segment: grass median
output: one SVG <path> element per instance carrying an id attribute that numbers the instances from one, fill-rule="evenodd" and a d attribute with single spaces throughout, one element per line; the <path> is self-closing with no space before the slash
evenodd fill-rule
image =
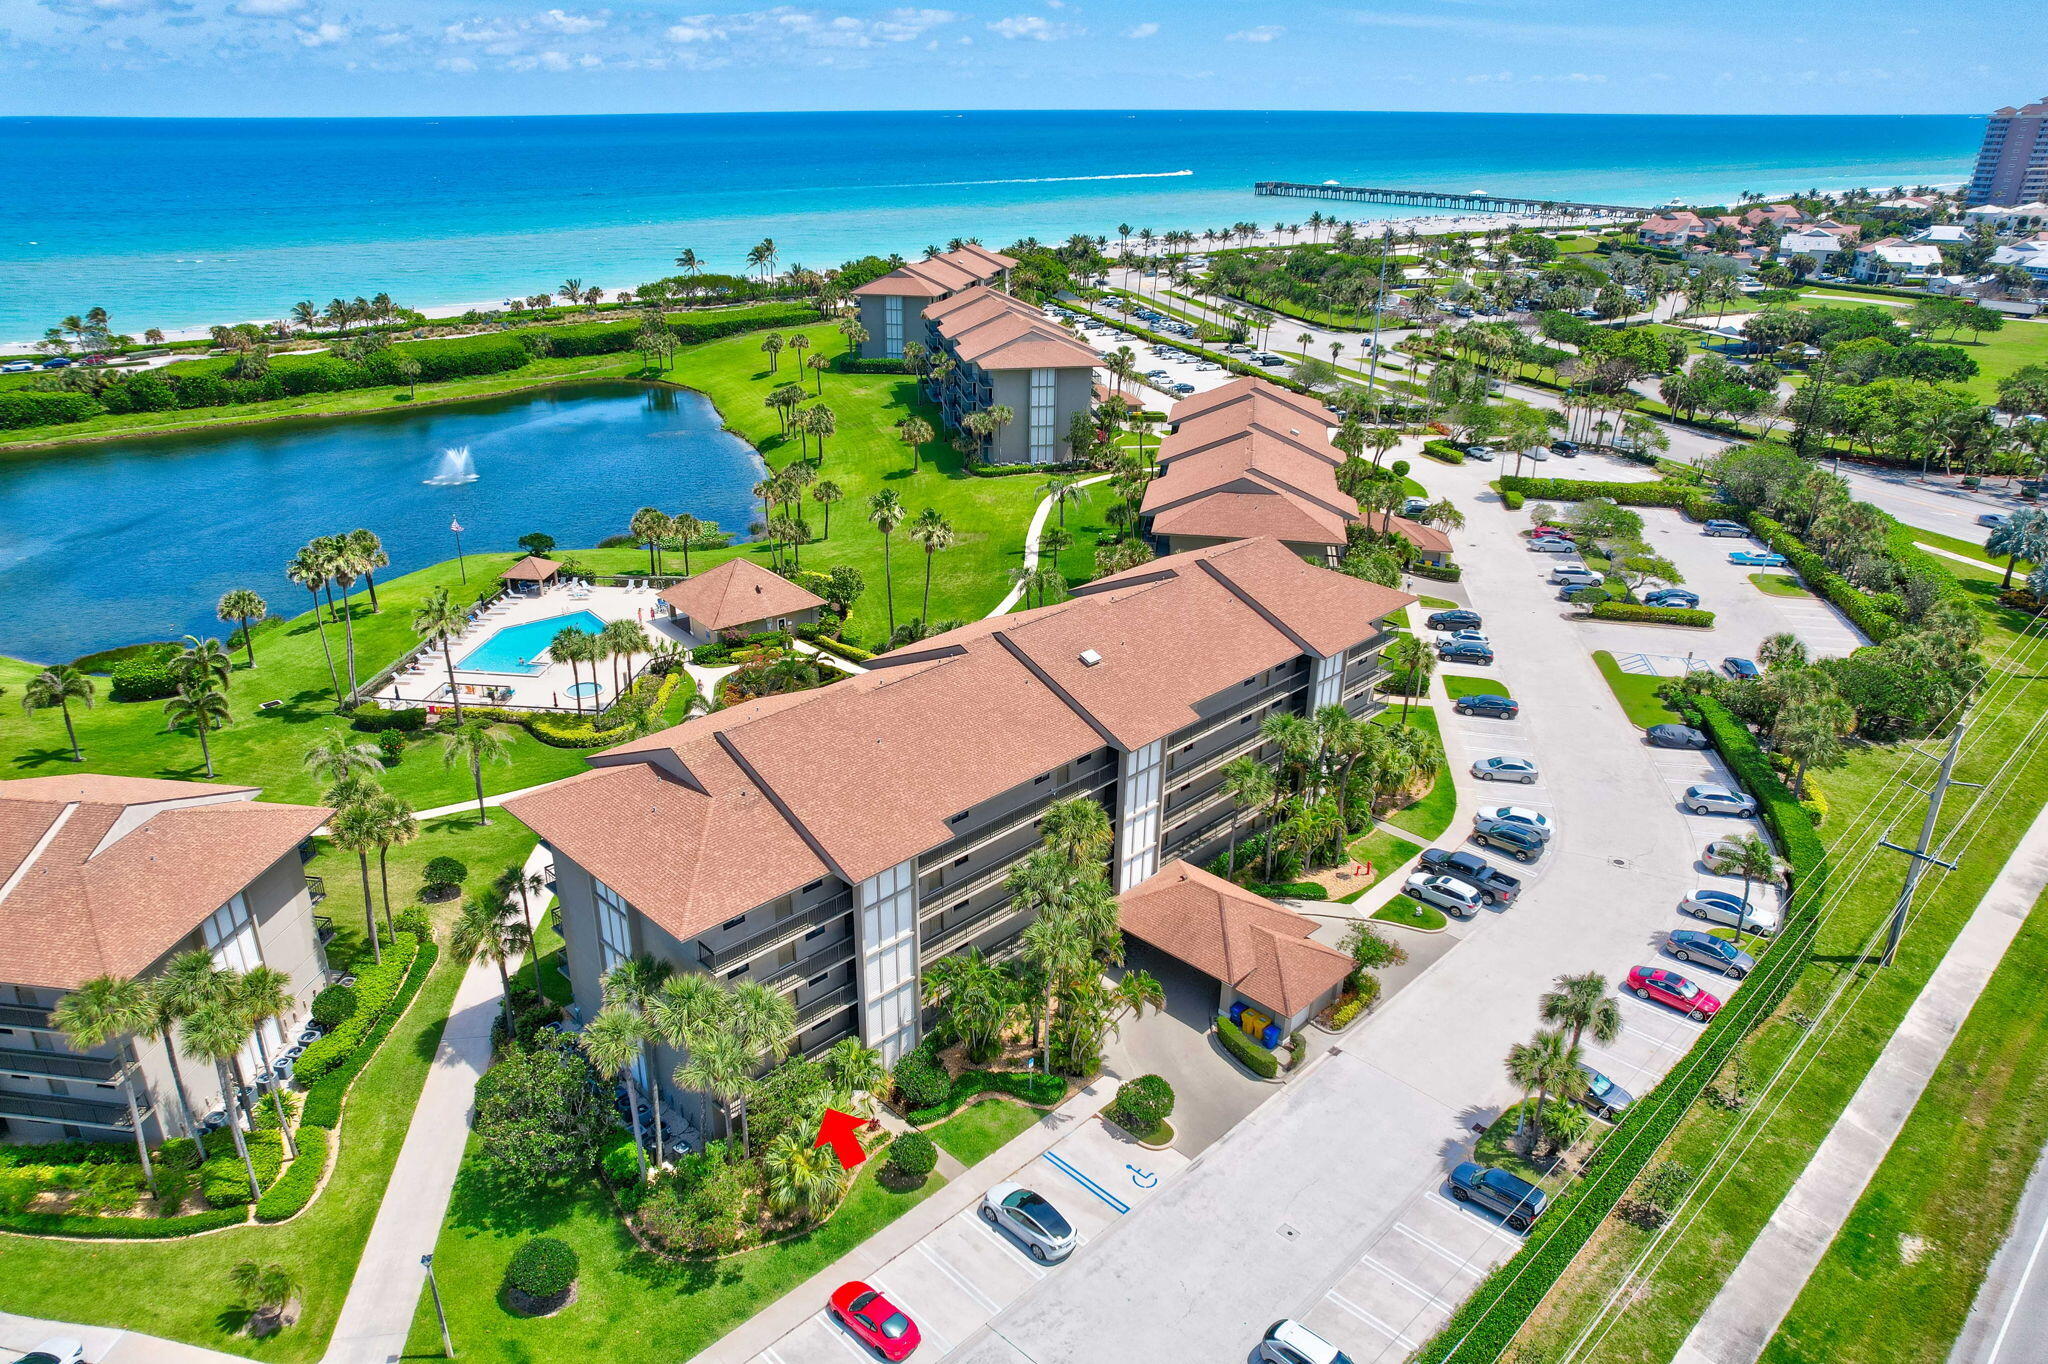
<path id="1" fill-rule="evenodd" d="M 1659 689 L 1670 680 L 1654 674 L 1638 674 L 1624 671 L 1610 651 L 1600 650 L 1593 654 L 1594 660 L 1631 724 L 1642 730 L 1656 725 L 1681 722 L 1682 717 L 1668 707 L 1658 694 Z"/>
<path id="2" fill-rule="evenodd" d="M 1043 1115 L 1043 1111 L 1001 1098 L 990 1098 L 976 1103 L 929 1130 L 928 1134 L 937 1145 L 967 1166 L 971 1167 L 1029 1128 Z"/>

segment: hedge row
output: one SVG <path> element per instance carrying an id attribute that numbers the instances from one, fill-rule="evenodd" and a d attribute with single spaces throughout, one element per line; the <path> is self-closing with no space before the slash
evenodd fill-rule
<path id="1" fill-rule="evenodd" d="M 1677 508 L 1696 521 L 1739 518 L 1740 510 L 1719 501 L 1702 489 L 1665 480 L 1642 482 L 1616 482 L 1508 475 L 1498 481 L 1504 497 L 1509 490 L 1538 501 L 1578 502 L 1603 497 L 1625 506 L 1647 506 Z"/>
<path id="2" fill-rule="evenodd" d="M 1827 565 L 1822 558 L 1780 523 L 1760 512 L 1752 512 L 1744 519 L 1770 549 L 1782 555 L 1808 588 L 1839 608 L 1863 633 L 1876 642 L 1883 642 L 1899 632 L 1900 623 Z"/>
<path id="3" fill-rule="evenodd" d="M 1821 920 L 1814 907 L 1826 874 L 1825 851 L 1803 810 L 1789 797 L 1747 729 L 1710 698 L 1697 701 L 1699 718 L 1736 775 L 1758 800 L 1767 823 L 1779 837 L 1801 892 L 1794 897 L 1786 928 L 1741 990 L 1737 991 L 1675 1067 L 1650 1092 L 1632 1104 L 1589 1161 L 1583 1178 L 1558 1198 L 1544 1221 L 1515 1255 L 1496 1268 L 1416 1357 L 1421 1364 L 1479 1364 L 1500 1359 L 1529 1317 L 1648 1164 L 1739 1043 L 1777 1008 L 1799 976 Z"/>
<path id="4" fill-rule="evenodd" d="M 1269 899 L 1290 898 L 1309 900 L 1328 900 L 1328 892 L 1321 884 L 1310 881 L 1299 881 L 1267 884 L 1254 881 L 1241 882 L 1242 888 L 1253 894 Z"/>
<path id="5" fill-rule="evenodd" d="M 1646 623 L 1704 629 L 1713 627 L 1716 618 L 1713 612 L 1700 609 L 1670 608 L 1609 601 L 1596 604 L 1591 610 L 1591 617 L 1600 620 Z"/>
<path id="6" fill-rule="evenodd" d="M 118 1240 L 162 1239 L 175 1238 L 241 1224 L 248 1220 L 245 1207 L 213 1209 L 195 1214 L 163 1218 L 115 1217 L 80 1215 L 15 1213 L 0 1214 L 0 1231 L 20 1234 Z"/>
<path id="7" fill-rule="evenodd" d="M 80 393 L 13 390 L 0 393 L 0 429 L 13 429 L 78 422 L 99 414 L 102 406 L 89 396 Z"/>
<path id="8" fill-rule="evenodd" d="M 1461 465 L 1465 463 L 1467 458 L 1462 448 L 1447 439 L 1432 439 L 1424 442 L 1422 449 L 1423 454 L 1446 464 Z"/>
<path id="9" fill-rule="evenodd" d="M 1061 1077 L 1038 1072 L 968 1070 L 954 1078 L 946 1099 L 938 1104 L 907 1114 L 910 1123 L 921 1126 L 939 1121 L 979 1094 L 990 1092 L 1005 1094 L 1038 1107 L 1050 1107 L 1065 1097 L 1066 1083 Z"/>
<path id="10" fill-rule="evenodd" d="M 874 357 L 858 357 L 843 352 L 836 360 L 835 369 L 841 372 L 861 374 L 892 374 L 909 375 L 911 371 L 907 360 L 900 358 Z"/>
<path id="11" fill-rule="evenodd" d="M 168 698 L 176 692 L 179 683 L 168 659 L 151 656 L 141 656 L 118 663 L 111 670 L 110 698 L 117 702 L 136 702 Z"/>
<path id="12" fill-rule="evenodd" d="M 1215 1021 L 1215 1031 L 1225 1049 L 1259 1076 L 1270 1079 L 1277 1076 L 1279 1069 L 1278 1058 L 1273 1053 L 1244 1034 L 1240 1028 L 1225 1015 L 1219 1015 Z"/>
<path id="13" fill-rule="evenodd" d="M 1439 581 L 1452 582 L 1460 581 L 1462 577 L 1462 569 L 1460 565 L 1453 563 L 1438 565 L 1423 561 L 1418 561 L 1407 566 L 1405 572 L 1412 576 Z"/>
<path id="14" fill-rule="evenodd" d="M 254 1200 L 249 1183 L 249 1172 L 233 1143 L 233 1134 L 224 1128 L 207 1136 L 204 1144 L 210 1155 L 200 1169 L 200 1192 L 207 1202 L 217 1209 L 244 1207 Z M 259 1186 L 267 1190 L 277 1179 L 284 1160 L 282 1136 L 274 1130 L 244 1133 L 244 1143 Z"/>
<path id="15" fill-rule="evenodd" d="M 876 657 L 875 652 L 832 636 L 814 625 L 798 626 L 795 634 L 820 648 L 854 663 L 864 663 Z"/>
<path id="16" fill-rule="evenodd" d="M 594 715 L 577 716 L 573 713 L 520 711 L 490 706 L 464 705 L 464 718 L 478 718 L 519 726 L 540 742 L 557 748 L 588 749 L 603 747 L 622 742 L 631 735 L 629 727 L 619 724 L 603 730 L 596 728 Z M 666 707 L 677 685 L 693 685 L 685 672 L 675 671 L 661 678 L 653 704 L 657 711 Z"/>
<path id="17" fill-rule="evenodd" d="M 332 1138 L 330 1131 L 323 1126 L 303 1126 L 296 1134 L 298 1153 L 281 1177 L 268 1188 L 256 1206 L 256 1217 L 259 1222 L 271 1223 L 286 1220 L 301 1211 L 313 1197 L 327 1166 Z"/>
<path id="18" fill-rule="evenodd" d="M 300 1084 L 312 1085 L 349 1061 L 384 1017 L 399 992 L 419 951 L 419 941 L 412 933 L 400 932 L 386 950 L 382 961 L 356 971 L 357 1010 L 332 1031 L 308 1045 L 296 1064 L 294 1075 Z"/>
<path id="19" fill-rule="evenodd" d="M 343 1101 L 352 1082 L 372 1057 L 408 1007 L 430 973 L 438 954 L 437 944 L 428 940 L 421 943 L 403 987 L 394 999 L 383 1020 L 349 1059 L 334 1068 L 306 1091 L 300 1121 L 300 1134 L 310 1127 L 336 1128 L 340 1121 Z"/>

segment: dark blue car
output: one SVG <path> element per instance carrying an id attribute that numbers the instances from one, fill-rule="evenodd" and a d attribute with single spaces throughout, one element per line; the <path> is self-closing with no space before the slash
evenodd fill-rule
<path id="1" fill-rule="evenodd" d="M 1515 718 L 1519 711 L 1519 703 L 1508 697 L 1495 694 L 1476 694 L 1456 698 L 1455 705 L 1456 713 L 1464 715 L 1482 715 L 1500 718 Z"/>
<path id="2" fill-rule="evenodd" d="M 1426 620 L 1427 627 L 1433 630 L 1448 630 L 1479 629 L 1484 623 L 1479 613 L 1466 609 L 1459 608 L 1437 611 L 1428 616 Z"/>
<path id="3" fill-rule="evenodd" d="M 1758 664 L 1748 658 L 1731 656 L 1723 660 L 1722 668 L 1730 677 L 1739 680 L 1753 679 L 1761 675 L 1761 670 Z"/>
<path id="4" fill-rule="evenodd" d="M 1705 932 L 1687 929 L 1672 930 L 1667 936 L 1666 947 L 1674 957 L 1683 962 L 1702 964 L 1714 968 L 1732 979 L 1741 980 L 1754 968 L 1754 959 L 1730 940 Z"/>

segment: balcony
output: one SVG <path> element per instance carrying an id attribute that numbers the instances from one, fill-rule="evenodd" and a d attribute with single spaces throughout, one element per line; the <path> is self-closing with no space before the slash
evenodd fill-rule
<path id="1" fill-rule="evenodd" d="M 65 1123 L 126 1131 L 131 1130 L 126 1101 L 100 1102 L 44 1095 L 29 1095 L 0 1090 L 0 1118 L 31 1121 Z M 147 1102 L 139 1102 L 140 1111 L 148 1113 Z"/>
<path id="2" fill-rule="evenodd" d="M 52 1052 L 15 1048 L 0 1048 L 0 1072 L 82 1080 L 98 1083 L 110 1082 L 118 1077 L 124 1068 L 122 1060 L 114 1057 L 97 1057 L 68 1052 Z"/>
<path id="3" fill-rule="evenodd" d="M 41 1006 L 14 1004 L 0 1004 L 0 1027 L 48 1030 L 52 1028 L 49 1009 Z"/>
<path id="4" fill-rule="evenodd" d="M 807 1026 L 818 1019 L 854 1003 L 857 998 L 857 983 L 849 982 L 834 990 L 808 1001 L 799 1003 L 797 1010 L 797 1022 L 799 1028 Z"/>
<path id="5" fill-rule="evenodd" d="M 318 905 L 328 897 L 323 875 L 306 875 L 305 880 L 312 905 Z"/>
<path id="6" fill-rule="evenodd" d="M 324 947 L 333 940 L 336 931 L 331 917 L 322 915 L 312 915 L 318 943 Z"/>
<path id="7" fill-rule="evenodd" d="M 698 961 L 704 969 L 715 972 L 745 959 L 819 924 L 843 917 L 852 911 L 851 893 L 843 891 L 809 910 L 790 916 L 745 937 L 715 950 L 700 942 L 698 946 Z"/>
<path id="8" fill-rule="evenodd" d="M 928 961 L 945 954 L 967 937 L 984 928 L 992 921 L 1014 910 L 1014 896 L 1007 895 L 967 917 L 953 922 L 928 939 L 920 925 L 920 959 Z"/>
<path id="9" fill-rule="evenodd" d="M 796 958 L 790 962 L 764 971 L 751 972 L 744 978 L 763 985 L 772 985 L 799 974 L 812 975 L 852 960 L 855 947 L 852 937 L 848 936 Z"/>

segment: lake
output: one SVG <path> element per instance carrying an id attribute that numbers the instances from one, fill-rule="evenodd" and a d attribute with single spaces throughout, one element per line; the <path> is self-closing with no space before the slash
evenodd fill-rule
<path id="1" fill-rule="evenodd" d="M 269 600 L 274 614 L 298 614 L 309 603 L 281 571 L 296 550 L 316 535 L 367 527 L 382 537 L 394 576 L 455 556 L 451 519 L 460 519 L 465 551 L 513 550 L 520 535 L 544 531 L 568 549 L 624 532 L 633 511 L 645 504 L 695 514 L 743 537 L 754 505 L 750 490 L 764 469 L 752 446 L 723 429 L 714 405 L 697 393 L 620 382 L 589 384 L 389 414 L 277 424 L 212 434 L 152 437 L 0 458 L 0 654 L 56 662 L 117 645 L 190 633 L 225 635 L 212 607 L 226 589 L 251 586 Z M 453 485 L 431 485 L 445 450 L 470 449 L 477 480 Z"/>

